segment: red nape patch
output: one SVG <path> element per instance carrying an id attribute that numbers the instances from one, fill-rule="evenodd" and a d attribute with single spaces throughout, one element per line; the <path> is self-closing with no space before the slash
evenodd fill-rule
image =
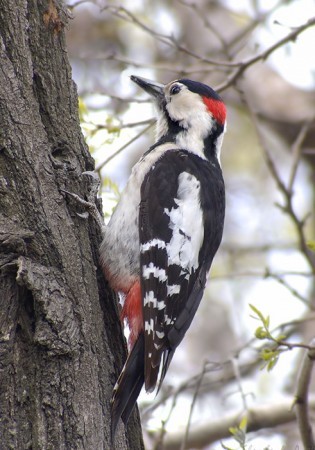
<path id="1" fill-rule="evenodd" d="M 121 313 L 121 320 L 122 322 L 126 319 L 130 332 L 128 342 L 129 352 L 133 348 L 134 344 L 143 328 L 142 300 L 141 289 L 140 281 L 136 281 L 132 286 L 128 292 L 126 296 L 125 301 Z"/>
<path id="2" fill-rule="evenodd" d="M 226 109 L 225 105 L 222 101 L 207 97 L 203 96 L 203 101 L 207 107 L 207 108 L 216 120 L 218 122 L 222 125 L 225 123 L 226 115 Z"/>

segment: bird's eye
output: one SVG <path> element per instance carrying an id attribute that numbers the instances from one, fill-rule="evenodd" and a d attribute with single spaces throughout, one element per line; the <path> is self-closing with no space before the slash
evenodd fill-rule
<path id="1" fill-rule="evenodd" d="M 170 88 L 170 94 L 173 95 L 174 95 L 180 92 L 181 88 L 179 85 L 176 84 L 174 85 Z"/>

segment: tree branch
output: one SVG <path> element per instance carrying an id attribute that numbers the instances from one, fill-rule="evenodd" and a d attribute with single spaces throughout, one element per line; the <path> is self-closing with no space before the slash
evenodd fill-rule
<path id="1" fill-rule="evenodd" d="M 315 442 L 310 421 L 309 412 L 309 401 L 308 396 L 310 387 L 311 375 L 315 358 L 315 351 L 314 347 L 310 351 L 305 352 L 303 361 L 301 366 L 296 389 L 295 411 L 298 425 L 304 448 L 311 449 L 315 449 Z M 310 346 L 315 346 L 315 339 L 311 339 Z"/>
<path id="2" fill-rule="evenodd" d="M 304 229 L 306 218 L 299 219 L 293 207 L 293 191 L 292 193 L 293 186 L 291 186 L 291 180 L 294 180 L 296 168 L 295 169 L 296 161 L 295 163 L 296 157 L 295 155 L 288 185 L 288 188 L 279 175 L 278 170 L 272 158 L 263 134 L 260 129 L 258 118 L 252 109 L 250 101 L 244 96 L 252 121 L 256 129 L 257 135 L 261 145 L 266 163 L 271 175 L 275 182 L 279 190 L 284 195 L 284 205 L 278 205 L 278 207 L 290 217 L 295 227 L 299 242 L 299 248 L 304 255 L 310 266 L 311 270 L 315 273 L 315 255 L 308 247 Z M 301 132 L 298 137 L 296 144 L 298 144 L 304 133 Z M 315 17 L 313 21 L 315 24 Z"/>
<path id="3" fill-rule="evenodd" d="M 295 399 L 289 398 L 276 403 L 252 408 L 248 410 L 247 432 L 252 432 L 285 424 L 295 421 L 295 415 L 292 409 L 292 405 Z M 231 437 L 228 429 L 239 425 L 240 418 L 243 412 L 240 413 L 231 415 L 225 418 L 201 425 L 192 427 L 189 435 L 186 441 L 185 449 L 193 448 L 200 449 L 210 444 L 222 439 Z M 183 440 L 183 432 L 179 432 L 169 433 L 165 435 L 163 450 L 178 450 Z M 310 403 L 311 408 L 315 409 L 315 399 L 312 399 Z M 154 432 L 150 436 L 155 437 Z"/>
<path id="4" fill-rule="evenodd" d="M 142 408 L 141 416 L 144 421 L 152 414 L 152 412 L 162 405 L 171 398 L 173 398 L 173 404 L 169 414 L 170 417 L 179 396 L 184 393 L 193 392 L 195 396 L 217 391 L 228 384 L 236 380 L 236 374 L 231 359 L 219 362 L 207 362 L 203 367 L 201 372 L 183 382 L 176 388 L 163 385 L 160 394 L 154 403 L 147 407 Z M 264 342 L 261 346 L 260 340 L 258 348 L 254 344 L 258 342 L 255 337 L 248 341 L 234 352 L 234 358 L 240 359 L 240 355 L 244 349 L 252 348 L 255 353 L 250 359 L 245 360 L 238 364 L 237 368 L 239 377 L 248 376 L 256 368 L 260 365 L 262 361 L 260 355 L 262 350 L 266 345 Z M 283 323 L 271 330 L 272 335 L 277 332 L 285 333 L 287 339 L 293 334 L 297 332 L 298 327 L 307 322 L 315 320 L 315 314 L 308 314 L 306 317 L 299 319 Z M 286 347 L 290 350 L 296 348 L 305 348 L 310 351 L 310 346 L 303 343 L 290 343 L 286 341 L 278 341 L 274 347 L 275 349 L 282 345 Z M 164 423 L 168 423 L 169 417 Z"/>
<path id="5" fill-rule="evenodd" d="M 309 130 L 315 119 L 315 115 L 308 122 L 304 123 L 299 132 L 292 146 L 293 163 L 292 164 L 291 171 L 288 184 L 288 191 L 292 193 L 293 191 L 293 186 L 295 179 L 302 152 L 302 145 L 306 137 Z"/>
<path id="6" fill-rule="evenodd" d="M 300 34 L 310 27 L 315 25 L 315 17 L 313 17 L 304 24 L 298 27 L 293 30 L 286 36 L 265 50 L 261 53 L 254 56 L 250 58 L 245 61 L 238 63 L 238 67 L 232 72 L 225 82 L 215 88 L 219 92 L 231 86 L 249 67 L 261 60 L 265 60 L 275 51 L 280 48 L 288 42 L 295 41 L 299 34 Z"/>

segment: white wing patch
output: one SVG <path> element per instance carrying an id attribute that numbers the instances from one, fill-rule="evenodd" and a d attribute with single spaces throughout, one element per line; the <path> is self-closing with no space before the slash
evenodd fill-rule
<path id="1" fill-rule="evenodd" d="M 149 265 L 144 265 L 142 269 L 142 274 L 144 279 L 149 279 L 151 274 L 153 277 L 158 279 L 161 282 L 163 282 L 167 280 L 166 272 L 164 269 L 157 267 L 151 262 Z"/>
<path id="2" fill-rule="evenodd" d="M 164 249 L 166 247 L 165 242 L 160 239 L 152 239 L 152 240 L 147 242 L 143 244 L 141 244 L 140 249 L 141 252 L 144 253 L 151 249 L 151 248 L 156 246 L 156 247 L 160 249 Z"/>
<path id="3" fill-rule="evenodd" d="M 173 232 L 170 243 L 166 247 L 168 255 L 168 264 L 176 264 L 182 267 L 183 271 L 188 271 L 190 274 L 192 269 L 196 269 L 198 265 L 199 252 L 203 242 L 204 234 L 203 214 L 200 204 L 200 183 L 196 177 L 187 172 L 182 172 L 178 178 L 178 186 L 177 197 L 174 202 L 179 206 L 170 210 L 167 208 L 163 209 L 170 219 L 169 225 Z"/>
<path id="4" fill-rule="evenodd" d="M 163 339 L 165 335 L 166 334 L 162 331 L 163 332 L 156 331 L 156 335 L 159 339 Z"/>
<path id="5" fill-rule="evenodd" d="M 151 332 L 154 333 L 154 324 L 153 319 L 150 319 L 150 323 L 149 321 L 145 321 L 145 333 L 146 331 L 149 335 Z"/>
<path id="6" fill-rule="evenodd" d="M 167 296 L 171 296 L 177 294 L 181 293 L 180 292 L 180 290 L 181 286 L 179 285 L 167 285 Z"/>
<path id="7" fill-rule="evenodd" d="M 145 306 L 151 303 L 153 307 L 153 308 L 157 308 L 159 310 L 164 309 L 166 305 L 163 299 L 159 301 L 154 295 L 154 291 L 150 291 L 146 293 L 144 297 L 144 306 Z"/>

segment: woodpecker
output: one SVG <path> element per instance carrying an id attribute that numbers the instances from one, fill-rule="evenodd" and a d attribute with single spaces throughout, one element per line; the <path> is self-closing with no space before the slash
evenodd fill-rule
<path id="1" fill-rule="evenodd" d="M 176 349 L 190 325 L 202 298 L 211 264 L 221 242 L 224 222 L 225 206 L 225 195 L 224 182 L 220 165 L 220 151 L 225 130 L 226 108 L 220 96 L 210 87 L 202 83 L 186 79 L 179 79 L 163 85 L 138 76 L 131 76 L 131 80 L 153 97 L 157 111 L 156 143 L 147 150 L 133 168 L 126 187 L 106 229 L 100 249 L 100 259 L 106 277 L 113 289 L 122 294 L 124 301 L 121 314 L 122 321 L 129 326 L 129 355 L 115 386 L 112 398 L 112 441 L 120 418 L 126 424 L 143 385 L 148 393 L 160 387 Z"/>

